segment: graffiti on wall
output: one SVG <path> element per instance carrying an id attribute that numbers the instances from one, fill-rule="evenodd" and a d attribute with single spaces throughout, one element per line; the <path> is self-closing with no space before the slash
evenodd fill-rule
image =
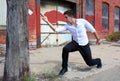
<path id="1" fill-rule="evenodd" d="M 52 11 L 49 11 L 44 14 L 52 24 L 56 23 L 60 21 L 65 22 L 64 17 L 64 16 L 61 12 L 54 10 L 50 10 Z"/>

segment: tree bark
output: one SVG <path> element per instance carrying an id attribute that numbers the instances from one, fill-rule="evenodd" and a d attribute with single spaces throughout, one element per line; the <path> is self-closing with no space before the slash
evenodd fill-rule
<path id="1" fill-rule="evenodd" d="M 6 47 L 6 52 L 5 61 L 4 74 L 3 81 L 23 81 L 23 79 L 24 77 L 29 75 L 29 52 L 28 35 L 28 0 L 6 0 L 7 4 L 7 27 L 6 32 L 7 30 Z"/>

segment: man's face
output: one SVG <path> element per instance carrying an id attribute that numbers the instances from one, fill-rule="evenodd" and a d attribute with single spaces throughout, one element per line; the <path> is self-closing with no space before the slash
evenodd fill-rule
<path id="1" fill-rule="evenodd" d="M 71 23 L 72 21 L 72 17 L 71 17 L 66 14 L 64 15 L 65 17 L 65 19 L 67 23 Z"/>

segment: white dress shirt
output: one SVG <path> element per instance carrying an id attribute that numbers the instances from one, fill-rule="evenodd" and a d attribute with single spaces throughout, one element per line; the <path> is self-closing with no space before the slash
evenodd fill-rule
<path id="1" fill-rule="evenodd" d="M 73 37 L 73 40 L 77 42 L 79 45 L 83 46 L 87 44 L 88 44 L 89 40 L 88 42 L 88 37 L 86 31 L 88 30 L 93 33 L 94 31 L 95 33 L 95 30 L 93 26 L 87 21 L 86 20 L 81 18 L 82 19 L 76 19 L 77 26 L 76 27 L 70 24 L 67 24 L 60 28 L 56 28 L 55 31 L 58 33 L 68 30 L 70 31 Z"/>

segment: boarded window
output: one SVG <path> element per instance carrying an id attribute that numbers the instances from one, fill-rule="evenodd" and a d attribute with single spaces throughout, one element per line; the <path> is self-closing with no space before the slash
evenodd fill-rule
<path id="1" fill-rule="evenodd" d="M 0 25 L 6 25 L 6 10 L 7 12 L 6 0 L 0 0 Z"/>
<path id="2" fill-rule="evenodd" d="M 114 16 L 114 32 L 116 32 L 120 31 L 120 11 L 119 7 L 115 7 Z"/>
<path id="3" fill-rule="evenodd" d="M 86 15 L 87 15 L 90 16 L 88 15 L 93 16 L 94 14 L 94 0 L 86 0 Z"/>
<path id="4" fill-rule="evenodd" d="M 93 26 L 94 24 L 94 0 L 86 0 L 86 18 Z"/>
<path id="5" fill-rule="evenodd" d="M 102 24 L 105 30 L 108 30 L 109 28 L 108 26 L 109 22 L 108 24 L 109 20 L 108 16 L 109 14 L 109 5 L 105 3 L 103 3 L 102 6 Z"/>

